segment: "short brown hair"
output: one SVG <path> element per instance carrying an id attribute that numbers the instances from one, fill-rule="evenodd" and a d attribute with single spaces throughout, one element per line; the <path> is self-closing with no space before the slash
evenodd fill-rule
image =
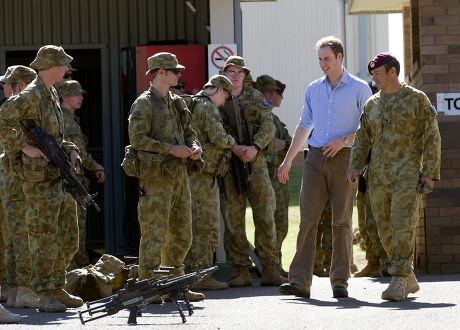
<path id="1" fill-rule="evenodd" d="M 340 52 L 344 58 L 344 48 L 342 43 L 340 39 L 336 37 L 332 36 L 328 36 L 318 40 L 316 44 L 316 48 L 317 50 L 324 47 L 330 47 L 333 52 L 335 54 L 336 58 Z"/>

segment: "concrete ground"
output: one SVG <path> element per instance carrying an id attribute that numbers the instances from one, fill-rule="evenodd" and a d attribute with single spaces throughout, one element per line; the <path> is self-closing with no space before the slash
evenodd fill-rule
<path id="1" fill-rule="evenodd" d="M 65 329 L 102 329 L 110 326 L 114 329 L 212 329 L 362 329 L 370 330 L 386 329 L 460 329 L 460 275 L 441 276 L 419 275 L 421 290 L 403 302 L 386 302 L 380 299 L 381 292 L 387 287 L 390 279 L 351 278 L 349 282 L 349 299 L 333 299 L 328 278 L 314 277 L 311 298 L 307 300 L 290 296 L 279 295 L 277 287 L 260 287 L 255 279 L 254 287 L 205 292 L 207 300 L 194 304 L 194 315 L 187 317 L 187 322 L 183 324 L 179 315 L 172 303 L 160 305 L 148 305 L 138 321 L 138 326 L 127 326 L 128 311 L 123 312 L 81 325 L 77 311 L 82 309 L 72 309 L 65 313 L 39 313 L 33 310 L 11 310 L 24 316 L 22 323 L 15 325 L 0 325 L 1 329 L 37 329 L 43 327 Z"/>

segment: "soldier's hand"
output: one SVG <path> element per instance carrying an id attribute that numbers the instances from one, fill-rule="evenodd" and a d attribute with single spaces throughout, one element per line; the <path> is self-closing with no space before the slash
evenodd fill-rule
<path id="1" fill-rule="evenodd" d="M 71 165 L 73 169 L 76 173 L 80 173 L 82 169 L 81 166 L 81 160 L 79 155 L 77 151 L 76 150 L 72 150 L 70 154 L 70 159 Z"/>
<path id="2" fill-rule="evenodd" d="M 341 140 L 340 138 L 332 141 L 331 141 L 323 147 L 323 155 L 327 156 L 328 157 L 334 157 L 345 145 L 345 143 L 342 138 Z"/>
<path id="3" fill-rule="evenodd" d="M 285 149 L 287 144 L 286 141 L 287 140 L 276 139 L 275 142 L 275 150 L 278 152 Z"/>
<path id="4" fill-rule="evenodd" d="M 429 188 L 433 189 L 434 184 L 434 180 L 431 177 L 423 176 L 420 178 L 420 182 L 428 187 L 431 187 Z"/>
<path id="5" fill-rule="evenodd" d="M 27 156 L 31 158 L 42 158 L 48 160 L 48 159 L 44 153 L 38 148 L 36 146 L 27 144 L 27 145 L 22 148 L 22 152 Z"/>
<path id="6" fill-rule="evenodd" d="M 257 148 L 254 146 L 247 146 L 244 153 L 240 158 L 242 162 L 247 163 L 253 160 L 257 154 L 258 152 Z"/>
<path id="7" fill-rule="evenodd" d="M 358 179 L 360 175 L 360 171 L 356 170 L 357 169 L 352 169 L 347 172 L 347 177 L 346 179 L 348 183 L 353 185 L 357 183 L 357 179 Z"/>
<path id="8" fill-rule="evenodd" d="M 192 150 L 188 147 L 184 145 L 172 145 L 168 151 L 169 153 L 175 157 L 180 158 L 187 158 L 191 156 L 192 154 Z"/>
<path id="9" fill-rule="evenodd" d="M 289 181 L 289 172 L 291 168 L 292 165 L 293 164 L 285 159 L 281 164 L 279 168 L 277 173 L 278 179 L 280 183 L 285 184 Z"/>
<path id="10" fill-rule="evenodd" d="M 201 157 L 202 151 L 201 147 L 196 146 L 192 146 L 191 151 L 192 149 L 192 155 L 191 153 L 190 159 L 195 160 L 199 159 Z"/>
<path id="11" fill-rule="evenodd" d="M 240 158 L 244 155 L 246 146 L 242 145 L 240 145 L 234 144 L 231 149 L 232 152 L 239 158 Z"/>

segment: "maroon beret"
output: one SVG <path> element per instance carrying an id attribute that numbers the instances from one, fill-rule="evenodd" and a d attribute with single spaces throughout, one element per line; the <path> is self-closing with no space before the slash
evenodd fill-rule
<path id="1" fill-rule="evenodd" d="M 368 64 L 368 70 L 369 74 L 372 74 L 371 71 L 383 65 L 387 64 L 396 59 L 392 54 L 387 52 L 383 52 L 376 55 Z"/>
<path id="2" fill-rule="evenodd" d="M 276 84 L 278 88 L 279 89 L 275 91 L 279 93 L 278 94 L 282 96 L 286 87 L 286 85 L 278 80 L 275 80 Z"/>

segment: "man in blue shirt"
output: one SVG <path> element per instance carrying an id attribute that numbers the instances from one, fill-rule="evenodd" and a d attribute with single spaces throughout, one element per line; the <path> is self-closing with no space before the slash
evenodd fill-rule
<path id="1" fill-rule="evenodd" d="M 278 169 L 279 182 L 286 183 L 289 179 L 289 172 L 293 160 L 308 139 L 309 151 L 305 159 L 300 201 L 301 221 L 297 241 L 297 249 L 289 270 L 289 282 L 280 286 L 280 293 L 309 298 L 314 264 L 317 227 L 327 199 L 331 201 L 333 218 L 332 223 L 332 244 L 333 248 L 330 275 L 330 279 L 334 298 L 348 297 L 348 280 L 350 276 L 350 266 L 352 246 L 352 228 L 353 187 L 346 184 L 346 176 L 350 153 L 350 148 L 359 124 L 359 119 L 366 101 L 372 94 L 367 83 L 352 75 L 343 67 L 344 50 L 342 43 L 338 38 L 329 36 L 319 40 L 316 45 L 318 53 L 319 64 L 325 76 L 313 82 L 307 87 L 300 121 L 296 129 L 291 145 L 283 162 Z"/>

